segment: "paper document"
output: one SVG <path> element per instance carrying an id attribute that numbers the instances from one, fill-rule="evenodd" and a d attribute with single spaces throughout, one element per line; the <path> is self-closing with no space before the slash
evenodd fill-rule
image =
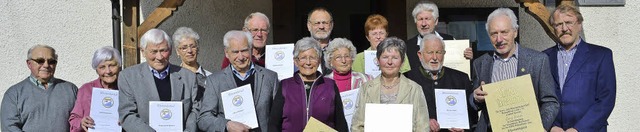
<path id="1" fill-rule="evenodd" d="M 538 131 L 536 132 L 545 131 L 543 127 L 535 93 L 531 80 L 530 74 L 525 75 L 510 79 L 488 84 L 482 86 L 483 90 L 488 93 L 485 100 L 490 121 L 493 131 Z"/>
<path id="2" fill-rule="evenodd" d="M 367 132 L 411 132 L 413 128 L 413 104 L 373 104 L 367 103 L 365 107 L 365 112 L 364 131 Z"/>
<path id="3" fill-rule="evenodd" d="M 441 129 L 456 128 L 469 129 L 469 122 L 467 105 L 466 100 L 466 95 L 465 90 L 451 89 L 435 89 L 436 106 L 437 120 L 439 124 Z"/>
<path id="4" fill-rule="evenodd" d="M 182 102 L 178 101 L 149 101 L 149 124 L 152 128 L 158 132 L 176 132 L 183 131 L 183 117 Z"/>
<path id="5" fill-rule="evenodd" d="M 469 47 L 469 40 L 444 40 L 446 54 L 444 55 L 443 66 L 444 66 L 461 71 L 469 75 L 471 75 L 470 70 L 470 60 L 468 60 L 464 57 L 464 53 L 465 49 Z"/>
<path id="6" fill-rule="evenodd" d="M 284 44 L 266 45 L 265 52 L 265 68 L 269 69 L 277 73 L 278 73 L 278 79 L 281 80 L 288 78 L 293 76 L 294 70 L 295 65 L 294 64 L 293 56 L 294 44 L 290 43 L 291 44 Z"/>
<path id="7" fill-rule="evenodd" d="M 310 117 L 303 131 L 304 132 L 337 132 L 336 130 L 332 128 L 318 120 L 313 117 Z"/>
<path id="8" fill-rule="evenodd" d="M 365 74 L 368 74 L 374 77 L 374 78 L 378 76 L 381 72 L 379 68 L 379 66 L 376 55 L 377 51 L 373 50 L 367 50 L 365 51 L 364 52 L 364 56 L 365 70 Z"/>
<path id="9" fill-rule="evenodd" d="M 222 92 L 221 95 L 225 118 L 234 121 L 244 124 L 248 126 L 253 129 L 259 127 L 258 123 L 255 109 L 253 96 L 250 83 L 243 86 Z"/>
<path id="10" fill-rule="evenodd" d="M 90 110 L 90 116 L 94 121 L 94 128 L 89 128 L 88 131 L 93 132 L 105 132 L 122 131 L 121 125 L 118 125 L 119 118 L 118 107 L 119 105 L 118 90 L 110 90 L 102 88 L 95 88 L 95 86 L 92 90 L 92 94 Z"/>
<path id="11" fill-rule="evenodd" d="M 352 122 L 353 115 L 355 114 L 355 110 L 358 98 L 358 93 L 360 89 L 352 89 L 354 90 L 345 91 L 340 93 L 343 105 L 345 119 L 347 123 L 348 128 L 350 129 Z"/>

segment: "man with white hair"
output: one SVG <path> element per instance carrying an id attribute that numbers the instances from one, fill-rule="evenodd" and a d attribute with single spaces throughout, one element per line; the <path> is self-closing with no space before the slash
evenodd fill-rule
<path id="1" fill-rule="evenodd" d="M 244 21 L 243 31 L 250 32 L 252 37 L 252 56 L 251 60 L 253 63 L 263 67 L 265 66 L 265 46 L 267 42 L 269 36 L 270 26 L 269 18 L 264 14 L 260 12 L 255 12 L 248 15 Z M 229 59 L 225 57 L 222 62 L 221 69 L 228 67 L 230 63 L 231 63 Z"/>
<path id="2" fill-rule="evenodd" d="M 140 40 L 140 50 L 147 62 L 128 67 L 121 72 L 118 80 L 119 94 L 119 114 L 122 127 L 125 131 L 155 131 L 149 124 L 149 117 L 160 113 L 149 113 L 149 101 L 178 101 L 182 102 L 182 120 L 183 130 L 192 132 L 196 131 L 196 109 L 193 105 L 197 92 L 197 87 L 195 74 L 189 70 L 169 63 L 169 57 L 172 51 L 170 38 L 163 30 L 155 29 L 151 29 L 144 34 Z"/>
<path id="3" fill-rule="evenodd" d="M 453 128 L 440 130 L 440 125 L 437 120 L 437 108 L 435 96 L 435 89 L 450 89 L 465 90 L 466 95 L 470 95 L 473 91 L 472 84 L 467 73 L 463 72 L 443 66 L 444 56 L 446 52 L 444 42 L 441 38 L 434 34 L 428 34 L 423 37 L 423 40 L 419 50 L 417 53 L 422 65 L 422 67 L 418 69 L 412 69 L 411 71 L 404 73 L 405 76 L 419 84 L 422 88 L 426 99 L 429 111 L 430 127 L 431 131 L 452 131 L 461 132 L 465 130 L 459 128 Z M 477 121 L 477 112 L 471 108 L 472 107 L 467 105 L 469 124 L 472 131 Z"/>
<path id="4" fill-rule="evenodd" d="M 1 105 L 1 131 L 40 131 L 44 130 L 51 131 L 69 131 L 70 125 L 68 121 L 71 112 L 74 106 L 78 89 L 76 85 L 61 79 L 55 78 L 54 75 L 58 61 L 58 56 L 52 47 L 45 45 L 35 45 L 28 50 L 26 63 L 31 72 L 29 76 L 22 81 L 10 87 L 4 94 Z"/>
<path id="5" fill-rule="evenodd" d="M 412 12 L 413 19 L 416 25 L 416 29 L 418 30 L 419 34 L 412 38 L 407 41 L 407 54 L 411 69 L 417 69 L 421 68 L 421 64 L 420 60 L 416 54 L 419 47 L 422 43 L 423 37 L 428 34 L 434 34 L 444 40 L 454 40 L 455 38 L 450 35 L 442 33 L 438 33 L 435 29 L 438 23 L 439 17 L 439 12 L 438 8 L 436 4 L 430 1 L 421 1 L 415 6 Z M 473 59 L 473 53 L 471 48 L 466 48 L 464 52 L 464 57 L 468 59 Z"/>
<path id="6" fill-rule="evenodd" d="M 485 98 L 488 93 L 482 90 L 482 84 L 496 82 L 528 74 L 531 75 L 532 82 L 535 93 L 535 97 L 537 97 L 542 124 L 545 130 L 549 131 L 558 111 L 559 106 L 555 91 L 555 82 L 550 71 L 549 59 L 546 54 L 519 45 L 515 40 L 518 34 L 518 30 L 517 19 L 513 11 L 507 8 L 500 8 L 493 11 L 488 17 L 486 26 L 491 42 L 496 50 L 495 52 L 487 53 L 474 60 L 473 65 L 473 70 L 475 73 L 473 78 L 474 92 L 469 98 L 470 105 L 476 110 L 482 111 L 476 130 L 477 132 L 492 131 L 492 127 L 489 121 L 488 113 L 486 110 Z M 501 126 L 494 126 L 498 128 Z"/>
<path id="7" fill-rule="evenodd" d="M 207 131 L 267 131 L 269 122 L 269 115 L 273 98 L 275 94 L 274 90 L 279 84 L 276 73 L 250 61 L 252 49 L 252 42 L 256 39 L 251 39 L 251 35 L 246 32 L 234 30 L 226 33 L 223 39 L 225 55 L 231 61 L 231 65 L 221 71 L 216 72 L 207 78 L 206 90 L 203 99 L 201 110 L 202 111 L 199 115 L 198 126 L 200 130 Z M 221 101 L 221 93 L 248 84 L 250 84 L 253 95 L 254 102 L 257 119 L 259 124 L 258 128 L 252 129 L 246 124 L 226 119 L 222 102 Z"/>

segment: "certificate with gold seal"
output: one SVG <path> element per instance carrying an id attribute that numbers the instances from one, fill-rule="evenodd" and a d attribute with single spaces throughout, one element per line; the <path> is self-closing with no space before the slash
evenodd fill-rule
<path id="1" fill-rule="evenodd" d="M 538 132 L 545 131 L 542 125 L 539 109 L 530 75 L 529 74 L 489 84 L 483 85 L 482 88 L 487 94 L 485 100 L 490 121 L 493 131 L 527 131 Z"/>

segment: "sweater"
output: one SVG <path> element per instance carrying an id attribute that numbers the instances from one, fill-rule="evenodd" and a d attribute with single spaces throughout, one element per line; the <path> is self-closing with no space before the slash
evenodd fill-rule
<path id="1" fill-rule="evenodd" d="M 88 116 L 90 115 L 90 111 L 93 88 L 100 88 L 104 87 L 101 84 L 101 80 L 98 78 L 81 86 L 78 92 L 76 101 L 70 116 L 69 119 L 70 128 L 71 132 L 82 132 L 84 131 L 81 126 L 81 121 L 83 117 Z M 118 90 L 117 86 L 116 85 L 113 89 Z"/>

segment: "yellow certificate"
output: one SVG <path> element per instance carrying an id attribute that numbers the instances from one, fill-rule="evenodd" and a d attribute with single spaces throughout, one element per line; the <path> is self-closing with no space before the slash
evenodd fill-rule
<path id="1" fill-rule="evenodd" d="M 545 131 L 542 125 L 539 109 L 530 76 L 529 74 L 489 84 L 483 85 L 482 87 L 488 94 L 485 99 L 490 121 L 493 131 L 500 132 L 505 131 L 513 131 L 538 132 Z"/>
<path id="2" fill-rule="evenodd" d="M 337 131 L 330 127 L 318 120 L 313 117 L 310 117 L 305 128 L 304 128 L 303 132 L 337 132 Z"/>

